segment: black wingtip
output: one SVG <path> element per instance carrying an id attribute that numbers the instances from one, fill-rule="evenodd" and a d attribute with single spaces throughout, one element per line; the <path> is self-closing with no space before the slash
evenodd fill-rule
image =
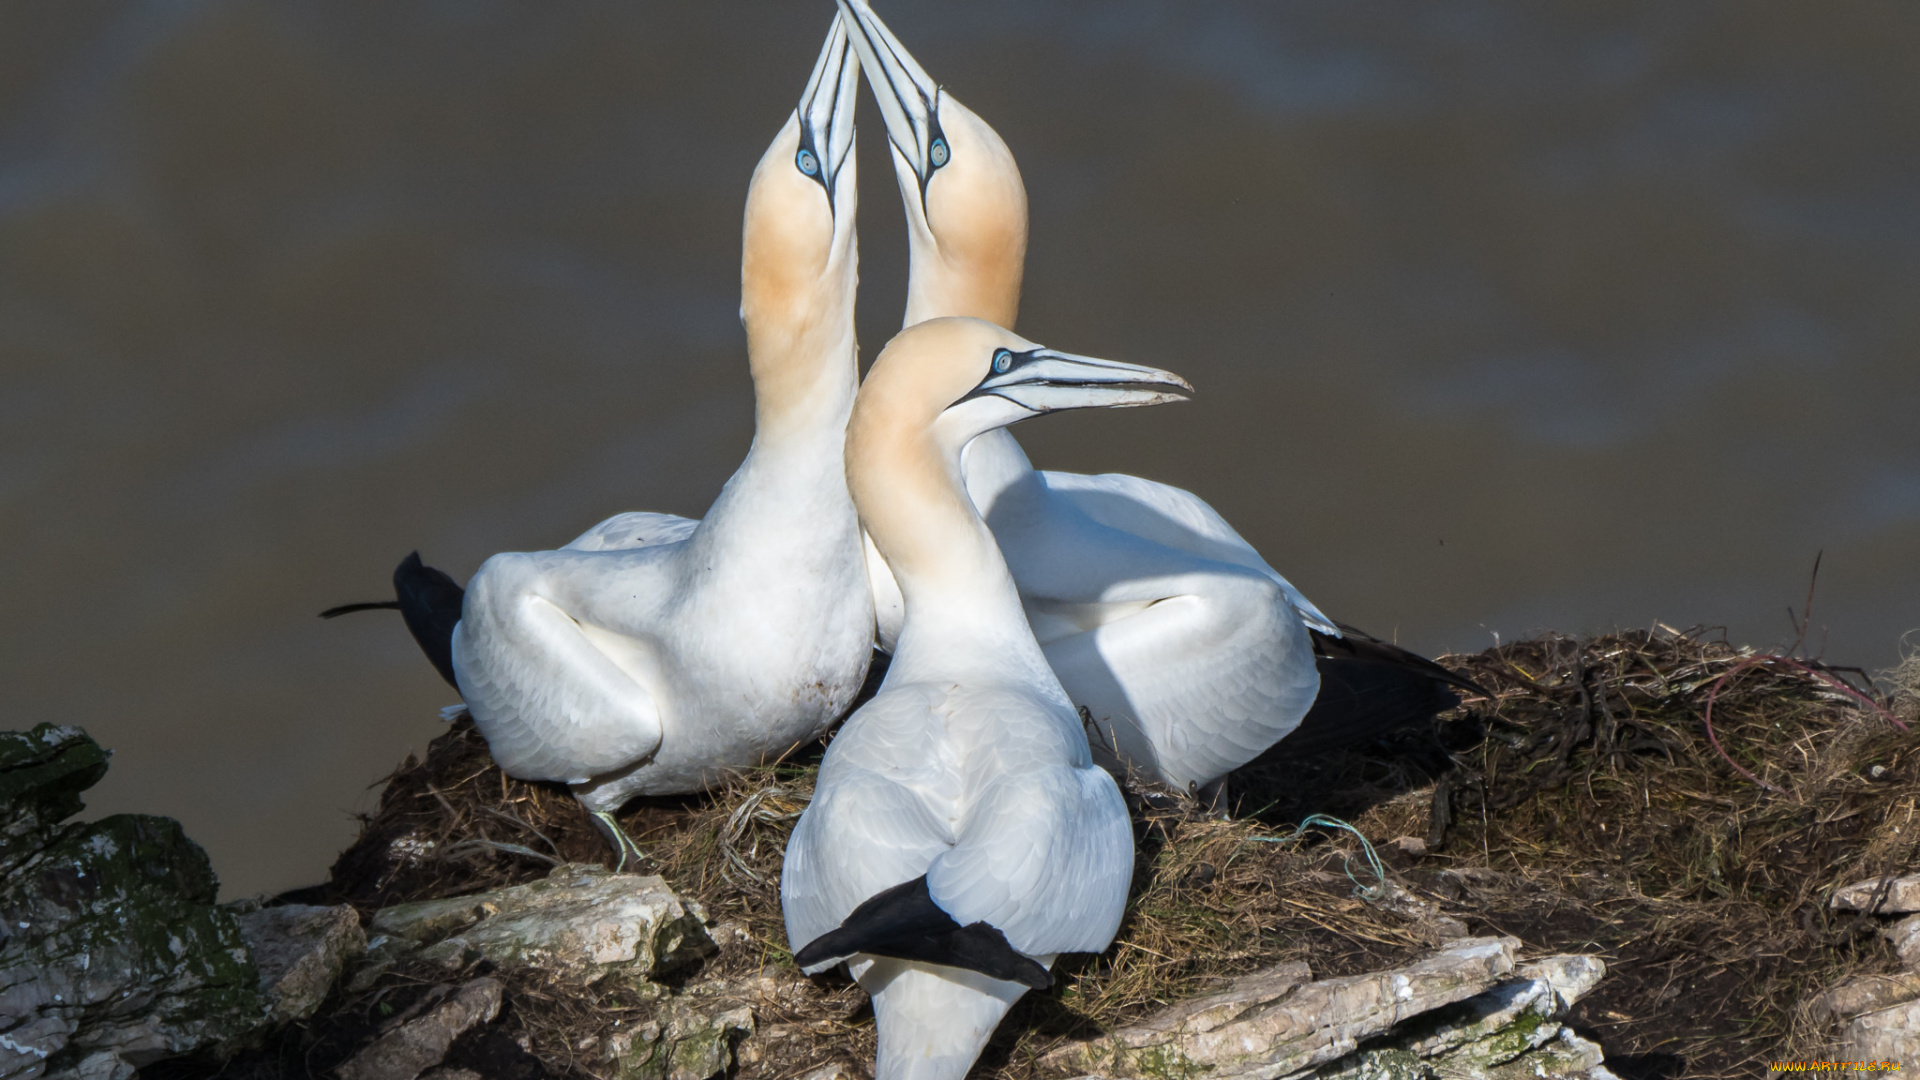
<path id="1" fill-rule="evenodd" d="M 460 621 L 465 590 L 444 572 L 424 564 L 416 551 L 409 554 L 394 571 L 393 580 L 397 606 L 417 643 L 448 684 L 458 690 L 451 654 L 451 642 L 454 629 Z"/>
<path id="2" fill-rule="evenodd" d="M 1402 729 L 1423 724 L 1461 703 L 1460 692 L 1482 697 L 1490 696 L 1474 682 L 1424 657 L 1341 624 L 1342 638 L 1310 630 L 1321 686 L 1314 703 L 1297 728 L 1275 746 L 1289 757 L 1304 757 L 1359 746 Z"/>
<path id="3" fill-rule="evenodd" d="M 1414 652 L 1384 641 L 1346 624 L 1336 623 L 1343 636 L 1336 637 L 1308 628 L 1315 657 L 1357 660 L 1401 667 L 1475 696 L 1492 697 L 1489 692 L 1470 679 Z"/>
<path id="4" fill-rule="evenodd" d="M 458 690 L 451 655 L 452 634 L 461 617 L 465 591 L 444 572 L 424 565 L 416 550 L 401 561 L 392 578 L 397 599 L 335 606 L 320 613 L 322 619 L 331 619 L 342 615 L 369 610 L 399 610 L 415 641 L 446 682 Z"/>
<path id="5" fill-rule="evenodd" d="M 1045 966 L 1012 948 L 1002 931 L 983 921 L 961 926 L 932 900 L 925 875 L 880 892 L 857 907 L 838 928 L 816 938 L 794 954 L 796 961 L 803 969 L 863 954 L 973 970 L 1003 981 L 1016 982 L 1038 991 L 1052 987 L 1052 976 Z"/>
<path id="6" fill-rule="evenodd" d="M 1275 745 L 1274 750 L 1293 759 L 1360 746 L 1399 730 L 1419 726 L 1460 703 L 1460 697 L 1447 686 L 1411 668 L 1347 658 L 1316 656 L 1321 686 L 1313 704 L 1296 729 Z"/>
<path id="7" fill-rule="evenodd" d="M 356 603 L 336 606 L 322 611 L 318 616 L 324 619 L 331 619 L 347 614 L 370 610 L 400 610 L 400 604 L 396 601 L 379 601 L 375 602 Z"/>

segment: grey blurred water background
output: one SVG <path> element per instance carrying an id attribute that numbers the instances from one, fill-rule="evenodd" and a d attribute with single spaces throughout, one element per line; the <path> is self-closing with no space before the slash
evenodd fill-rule
<path id="1" fill-rule="evenodd" d="M 880 0 L 878 6 L 939 79 L 998 128 L 1019 157 L 1032 198 L 1033 234 L 1022 332 L 1057 347 L 1173 367 L 1200 388 L 1192 405 L 1138 413 L 1054 418 L 1019 431 L 1041 465 L 1145 474 L 1200 492 L 1329 613 L 1422 650 L 1471 650 L 1527 631 L 1712 623 L 1755 645 L 1786 641 L 1817 550 L 1826 552 L 1809 643 L 1833 661 L 1886 667 L 1920 613 L 1920 6 L 1890 2 L 1383 3 L 1370 0 L 1041 0 L 968 3 Z M 737 308 L 739 214 L 749 171 L 797 98 L 832 9 L 827 2 L 36 2 L 0 5 L 0 678 L 9 728 L 50 720 L 83 724 L 118 753 L 92 809 L 172 813 L 210 849 L 231 895 L 318 881 L 384 772 L 439 730 L 435 709 L 454 700 L 390 615 L 321 623 L 321 607 L 387 595 L 387 573 L 413 547 L 463 580 L 489 552 L 553 546 L 619 509 L 700 514 L 747 446 L 752 415 Z M 904 292 L 904 233 L 876 110 L 862 101 L 862 337 L 869 355 L 896 327 Z"/>

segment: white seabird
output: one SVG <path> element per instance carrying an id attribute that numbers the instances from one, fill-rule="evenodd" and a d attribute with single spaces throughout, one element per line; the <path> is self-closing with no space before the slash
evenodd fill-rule
<path id="1" fill-rule="evenodd" d="M 1089 475 L 1035 470 L 1011 433 L 994 429 L 969 444 L 963 458 L 965 484 L 1005 554 L 1036 637 L 1071 698 L 1095 717 L 1095 750 L 1107 764 L 1188 790 L 1208 788 L 1294 731 L 1317 701 L 1323 670 L 1337 691 L 1322 705 L 1324 741 L 1379 728 L 1455 702 L 1440 684 L 1473 685 L 1425 659 L 1333 622 L 1277 572 L 1206 501 L 1183 489 L 1124 474 Z M 1028 227 L 1025 188 L 1010 150 L 991 127 L 933 81 L 863 0 L 838 0 L 886 123 L 908 224 L 910 273 L 905 325 L 940 316 L 969 315 L 1010 327 L 1017 316 Z M 900 624 L 899 591 L 870 546 L 868 553 L 883 649 L 889 647 Z"/>
<path id="2" fill-rule="evenodd" d="M 1104 950 L 1119 926 L 1131 875 L 1133 844 L 1126 809 L 1113 779 L 1093 763 L 1076 711 L 1032 634 L 1008 568 L 960 480 L 961 449 L 976 435 L 1027 417 L 1058 409 L 1145 405 L 1182 398 L 1186 383 L 1168 372 L 1052 352 L 980 319 L 939 319 L 904 330 L 879 356 L 858 396 L 848 436 L 849 483 L 864 526 L 903 589 L 904 615 L 894 655 L 878 694 L 853 714 L 827 747 L 811 802 L 789 840 L 782 878 L 782 904 L 797 963 L 816 972 L 843 960 L 873 998 L 879 1041 L 875 1080 L 961 1080 L 1007 1009 L 1026 989 L 1046 987 L 1057 953 Z"/>
<path id="3" fill-rule="evenodd" d="M 745 210 L 741 307 L 755 392 L 755 435 L 749 452 L 702 520 L 635 512 L 604 521 L 559 551 L 496 554 L 482 565 L 465 590 L 411 556 L 396 575 L 397 602 L 424 649 L 458 689 L 500 768 L 516 778 L 567 782 L 624 860 L 638 851 L 613 821 L 612 812 L 634 795 L 701 791 L 735 769 L 764 763 L 818 737 L 852 705 L 870 663 L 874 624 L 860 531 L 845 480 L 844 435 L 859 381 L 853 318 L 857 268 L 853 118 L 859 68 L 838 14 L 796 111 L 775 138 L 753 174 Z"/>

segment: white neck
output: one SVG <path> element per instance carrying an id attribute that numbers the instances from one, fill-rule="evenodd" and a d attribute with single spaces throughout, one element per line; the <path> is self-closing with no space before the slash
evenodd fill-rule
<path id="1" fill-rule="evenodd" d="M 1007 563 L 960 480 L 959 447 L 945 447 L 931 431 L 894 428 L 881 437 L 867 440 L 851 464 L 854 493 L 863 524 L 900 584 L 906 614 L 888 678 L 910 681 L 952 680 L 977 685 L 1016 684 L 1027 687 L 1049 687 L 1065 706 L 1071 707 L 1033 637 Z"/>
<path id="2" fill-rule="evenodd" d="M 982 434 L 969 443 L 962 454 L 961 467 L 969 497 L 983 518 L 991 520 L 996 505 L 1007 492 L 1023 485 L 1038 485 L 1039 479 L 1030 461 L 1010 431 L 1003 427 Z"/>
<path id="3" fill-rule="evenodd" d="M 849 227 L 824 274 L 774 301 L 767 300 L 765 281 L 743 283 L 746 305 L 755 313 L 747 321 L 749 357 L 755 392 L 755 434 L 748 454 L 707 513 L 696 536 L 695 544 L 791 548 L 810 536 L 822 543 L 840 543 L 858 525 L 846 487 L 845 456 L 846 429 L 858 388 L 857 344 L 853 324 L 853 300 L 857 286 L 857 248 Z"/>
<path id="4" fill-rule="evenodd" d="M 897 169 L 903 197 L 908 199 L 910 274 L 903 329 L 930 319 L 955 316 L 978 317 L 1012 330 L 1017 315 L 1025 240 L 1024 195 L 1018 199 L 1019 238 L 1009 256 L 992 265 L 952 265 L 924 218 L 911 202 L 919 197 L 909 170 Z M 1035 480 L 1033 466 L 1010 431 L 999 427 L 979 435 L 965 449 L 961 463 L 966 489 L 983 515 L 991 513 L 992 505 L 1001 493 L 1023 480 Z"/>
<path id="5" fill-rule="evenodd" d="M 831 509 L 835 516 L 853 520 L 851 501 L 847 498 L 844 460 L 845 432 L 856 388 L 857 368 L 851 334 L 844 344 L 823 355 L 817 380 L 807 387 L 786 386 L 781 400 L 770 406 L 764 394 L 756 392 L 756 430 L 747 455 L 710 510 L 704 524 L 716 524 L 750 508 L 755 515 L 784 517 Z"/>

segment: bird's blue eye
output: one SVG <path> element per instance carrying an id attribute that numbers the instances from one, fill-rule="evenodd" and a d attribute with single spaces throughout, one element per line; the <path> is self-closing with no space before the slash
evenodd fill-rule
<path id="1" fill-rule="evenodd" d="M 935 168 L 944 166 L 949 161 L 950 151 L 944 138 L 937 138 L 932 142 L 929 152 L 929 159 Z"/>
<path id="2" fill-rule="evenodd" d="M 801 172 L 810 177 L 818 176 L 819 164 L 812 151 L 803 148 L 798 151 L 796 158 L 796 165 Z"/>
<path id="3" fill-rule="evenodd" d="M 1004 374 L 1012 367 L 1013 355 L 1011 351 L 1003 348 L 996 351 L 993 356 L 993 369 L 996 373 Z"/>

